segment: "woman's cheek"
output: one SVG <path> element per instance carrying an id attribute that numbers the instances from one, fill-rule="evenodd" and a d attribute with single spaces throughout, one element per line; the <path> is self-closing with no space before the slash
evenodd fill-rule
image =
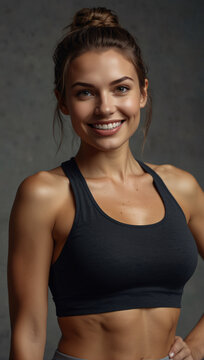
<path id="1" fill-rule="evenodd" d="M 88 117 L 92 116 L 93 110 L 93 105 L 91 106 L 90 102 L 79 102 L 73 107 L 72 106 L 72 111 L 71 115 L 75 118 L 80 119 L 90 118 Z"/>
<path id="2" fill-rule="evenodd" d="M 122 108 L 123 106 L 123 112 L 125 112 L 125 114 L 129 117 L 134 116 L 132 115 L 137 115 L 140 110 L 139 104 L 137 100 L 138 99 L 133 98 L 129 98 L 131 99 L 128 99 L 124 102 Z"/>

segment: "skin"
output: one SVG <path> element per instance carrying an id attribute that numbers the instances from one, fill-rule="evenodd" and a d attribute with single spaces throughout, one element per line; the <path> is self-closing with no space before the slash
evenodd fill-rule
<path id="1" fill-rule="evenodd" d="M 154 185 L 152 176 L 144 171 L 133 157 L 129 145 L 129 140 L 139 126 L 140 118 L 140 110 L 146 105 L 148 83 L 146 79 L 144 88 L 140 89 L 137 74 L 133 65 L 115 49 L 104 51 L 90 51 L 74 59 L 70 66 L 67 76 L 65 100 L 60 98 L 60 94 L 56 91 L 61 111 L 66 115 L 70 115 L 73 128 L 81 139 L 81 144 L 75 158 L 80 169 L 94 198 L 103 211 L 116 220 L 129 224 L 142 225 L 156 223 L 164 217 L 164 208 L 163 203 Z M 47 289 L 50 264 L 55 262 L 61 252 L 72 226 L 75 214 L 75 203 L 69 181 L 60 167 L 45 171 L 41 171 L 25 179 L 19 186 L 11 213 L 8 267 L 9 301 L 12 332 L 10 360 L 43 359 L 44 348 L 46 339 L 47 300 Z M 176 329 L 180 313 L 180 308 L 142 308 L 103 313 L 64 317 L 58 318 L 58 322 L 62 335 L 58 344 L 58 350 L 66 354 L 91 360 L 124 360 L 159 359 L 174 351 L 174 360 L 200 360 L 203 355 L 203 349 L 196 330 L 190 334 L 188 341 L 176 336 Z M 204 238 L 203 234 L 204 210 L 203 192 L 193 175 L 172 165 L 167 164 L 161 165 L 147 163 L 163 180 L 183 210 L 188 224 L 196 240 L 200 254 L 204 257 Z M 118 132 L 110 136 L 100 136 L 95 134 L 88 123 L 115 119 L 126 119 Z M 130 77 L 134 80 L 126 80 L 114 85 L 110 83 L 125 76 Z M 92 84 L 92 86 L 71 86 L 80 81 Z M 203 320 L 199 327 L 199 334 L 204 334 Z M 104 184 L 107 190 L 104 195 Z"/>

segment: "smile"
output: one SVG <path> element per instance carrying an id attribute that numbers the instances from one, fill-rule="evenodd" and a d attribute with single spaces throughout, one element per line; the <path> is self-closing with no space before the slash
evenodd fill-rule
<path id="1" fill-rule="evenodd" d="M 101 129 L 106 130 L 113 129 L 120 126 L 122 122 L 126 121 L 124 120 L 120 121 L 114 122 L 113 123 L 103 124 L 88 124 L 92 127 L 97 129 Z"/>

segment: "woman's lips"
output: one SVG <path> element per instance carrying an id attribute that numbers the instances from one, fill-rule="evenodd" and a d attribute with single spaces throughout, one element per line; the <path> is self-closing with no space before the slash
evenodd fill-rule
<path id="1" fill-rule="evenodd" d="M 97 134 L 103 136 L 109 136 L 114 134 L 119 131 L 123 124 L 125 120 L 120 120 L 121 122 L 122 123 L 118 126 L 112 129 L 101 129 L 95 128 L 89 124 L 91 129 Z M 120 122 L 118 121 L 113 121 L 116 122 Z"/>

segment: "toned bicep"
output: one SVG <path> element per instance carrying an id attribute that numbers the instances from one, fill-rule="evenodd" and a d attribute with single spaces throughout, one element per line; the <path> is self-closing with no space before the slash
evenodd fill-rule
<path id="1" fill-rule="evenodd" d="M 37 174 L 23 181 L 19 187 L 14 201 L 10 216 L 9 225 L 9 240 L 8 263 L 8 285 L 11 328 L 15 327 L 19 323 L 37 333 L 40 329 L 45 330 L 47 314 L 47 304 L 48 282 L 49 270 L 53 248 L 53 242 L 51 234 L 54 220 L 54 212 L 52 209 L 49 188 L 42 184 L 42 175 Z"/>

